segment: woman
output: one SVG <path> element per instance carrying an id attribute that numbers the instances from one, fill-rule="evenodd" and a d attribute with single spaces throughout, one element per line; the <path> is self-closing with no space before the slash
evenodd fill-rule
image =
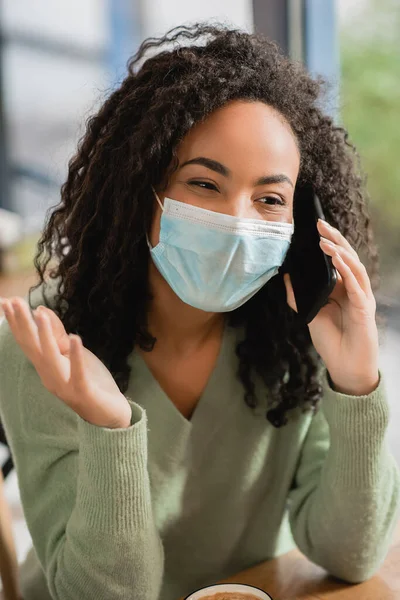
<path id="1" fill-rule="evenodd" d="M 3 302 L 8 323 L 1 330 L 1 414 L 15 459 L 24 510 L 34 546 L 20 575 L 24 599 L 174 599 L 297 546 L 313 561 L 347 582 L 360 582 L 374 574 L 387 552 L 399 505 L 399 472 L 385 442 L 389 410 L 378 368 L 378 338 L 371 282 L 356 251 L 364 251 L 373 268 L 376 262 L 362 184 L 346 133 L 318 108 L 321 84 L 280 54 L 275 44 L 257 36 L 216 26 L 180 27 L 159 40 L 147 40 L 130 63 L 128 76 L 89 123 L 62 190 L 62 203 L 51 212 L 34 261 L 40 276 L 39 295 L 29 306 L 47 305 L 32 314 L 23 298 Z M 320 221 L 321 248 L 331 257 L 340 277 L 331 299 L 308 326 L 297 323 L 290 279 L 279 272 L 293 233 L 293 204 L 307 201 L 305 184 L 315 187 L 332 228 Z M 43 273 L 51 256 L 56 258 L 50 294 L 44 285 Z"/>

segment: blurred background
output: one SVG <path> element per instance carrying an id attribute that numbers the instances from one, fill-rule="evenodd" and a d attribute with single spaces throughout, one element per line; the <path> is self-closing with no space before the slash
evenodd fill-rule
<path id="1" fill-rule="evenodd" d="M 381 288 L 377 296 L 379 305 L 387 316 L 387 329 L 382 338 L 381 366 L 387 382 L 392 413 L 388 436 L 390 446 L 400 464 L 400 446 L 397 432 L 400 425 L 400 404 L 397 397 L 397 376 L 400 353 L 400 169 L 397 163 L 400 147 L 400 0 L 190 0 L 37 0 L 0 0 L 0 295 L 25 295 L 35 279 L 32 261 L 47 209 L 58 203 L 60 186 L 66 177 L 68 163 L 84 130 L 85 121 L 99 106 L 123 77 L 127 60 L 145 37 L 164 34 L 169 27 L 198 20 L 213 19 L 252 31 L 259 31 L 276 40 L 288 55 L 304 62 L 312 74 L 322 74 L 331 83 L 325 109 L 349 130 L 350 138 L 358 149 L 367 175 L 372 214 L 381 256 Z M 30 543 L 19 502 L 15 470 L 6 479 L 6 490 L 13 512 L 19 559 L 23 557 Z"/>
<path id="2" fill-rule="evenodd" d="M 396 195 L 400 184 L 400 170 L 396 165 L 400 140 L 400 129 L 397 125 L 400 100 L 400 0 L 233 0 L 84 0 L 0 0 L 0 204 L 0 249 L 7 250 L 2 257 L 2 271 L 11 272 L 30 265 L 31 254 L 22 252 L 30 239 L 34 243 L 42 226 L 46 209 L 59 201 L 59 187 L 66 177 L 68 160 L 73 154 L 87 118 L 103 101 L 124 75 L 126 61 L 145 37 L 162 34 L 173 25 L 203 19 L 220 20 L 248 30 L 257 30 L 275 39 L 290 56 L 305 62 L 311 72 L 323 74 L 331 84 L 331 94 L 325 106 L 348 130 L 361 155 L 371 197 L 373 217 L 381 254 L 382 268 L 381 300 L 397 307 L 400 294 L 400 279 L 397 265 L 400 255 L 400 204 Z"/>

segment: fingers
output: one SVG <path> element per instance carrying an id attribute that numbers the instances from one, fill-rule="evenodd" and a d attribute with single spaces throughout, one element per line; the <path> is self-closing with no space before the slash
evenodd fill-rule
<path id="1" fill-rule="evenodd" d="M 349 299 L 355 307 L 365 311 L 367 298 L 348 263 L 346 263 L 339 253 L 335 253 L 332 257 L 333 264 L 341 276 Z"/>
<path id="2" fill-rule="evenodd" d="M 325 254 L 331 256 L 334 265 L 343 281 L 346 292 L 353 305 L 361 309 L 366 309 L 366 302 L 375 304 L 375 299 L 373 295 L 371 284 L 367 271 L 365 267 L 360 260 L 358 254 L 350 244 L 338 230 L 329 225 L 324 221 L 318 219 L 318 230 L 321 236 L 320 245 Z"/>
<path id="3" fill-rule="evenodd" d="M 62 357 L 60 353 L 59 347 L 55 339 L 49 317 L 43 310 L 37 312 L 36 319 L 38 330 L 40 343 L 42 350 L 42 356 L 45 357 L 46 363 L 46 371 L 50 370 L 52 379 L 59 382 L 65 379 L 65 372 L 62 361 Z"/>
<path id="4" fill-rule="evenodd" d="M 339 230 L 335 228 L 330 225 L 325 221 L 319 219 L 317 223 L 318 230 L 320 234 L 325 238 L 344 248 L 345 249 L 356 257 L 358 258 L 358 254 L 355 250 L 342 234 L 341 234 Z"/>
<path id="5" fill-rule="evenodd" d="M 63 355 L 69 352 L 70 348 L 70 338 L 65 330 L 64 325 L 56 313 L 52 310 L 42 305 L 39 310 L 43 311 L 49 318 L 52 331 L 61 353 Z"/>
<path id="6" fill-rule="evenodd" d="M 335 228 L 331 226 L 325 221 L 319 219 L 317 224 L 320 235 L 324 237 L 321 238 L 321 246 L 325 253 L 333 257 L 335 250 L 342 257 L 345 263 L 349 265 L 352 271 L 363 290 L 365 294 L 371 296 L 372 292 L 371 283 L 368 274 L 364 265 L 362 264 L 356 251 L 341 233 Z M 328 244 L 330 241 L 333 245 Z"/>
<path id="7" fill-rule="evenodd" d="M 365 267 L 361 262 L 357 254 L 353 249 L 350 251 L 343 245 L 336 244 L 324 238 L 321 238 L 320 245 L 325 254 L 332 257 L 337 253 L 351 269 L 356 279 L 365 295 L 368 296 L 372 295 L 371 283 Z"/>
<path id="8" fill-rule="evenodd" d="M 32 315 L 29 305 L 23 298 L 18 297 L 14 297 L 10 299 L 2 299 L 1 304 L 10 327 L 15 339 L 23 351 L 35 367 L 42 379 L 49 383 L 49 379 L 60 382 L 65 380 L 65 364 L 63 365 L 58 344 L 54 336 L 49 313 L 45 307 L 39 306 Z"/>
<path id="9" fill-rule="evenodd" d="M 37 325 L 31 313 L 30 308 L 22 298 L 14 298 L 8 299 L 2 298 L 1 305 L 12 332 L 17 342 L 33 364 L 36 364 L 41 354 L 41 348 Z"/>
<path id="10" fill-rule="evenodd" d="M 72 383 L 75 389 L 82 392 L 86 392 L 88 387 L 88 383 L 85 370 L 84 361 L 83 348 L 81 338 L 77 335 L 72 334 L 69 336 L 70 340 L 70 358 L 71 364 L 70 383 Z"/>
<path id="11" fill-rule="evenodd" d="M 14 298 L 12 299 L 0 299 L 0 302 L 12 332 L 16 340 L 35 367 L 43 383 L 47 389 L 71 405 L 85 394 L 90 386 L 85 373 L 84 355 L 82 342 L 79 336 L 74 335 L 68 336 L 61 321 L 57 321 L 58 317 L 45 307 L 38 307 L 33 316 L 28 305 L 23 298 Z M 69 357 L 63 356 L 61 345 L 67 346 Z"/>

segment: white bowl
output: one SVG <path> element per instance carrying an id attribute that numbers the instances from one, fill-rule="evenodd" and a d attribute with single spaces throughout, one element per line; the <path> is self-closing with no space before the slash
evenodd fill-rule
<path id="1" fill-rule="evenodd" d="M 185 598 L 185 600 L 201 600 L 206 597 L 215 594 L 225 592 L 233 592 L 247 594 L 254 596 L 258 599 L 263 600 L 274 600 L 267 593 L 258 588 L 249 585 L 243 584 L 218 584 L 206 587 L 198 590 L 194 592 Z"/>

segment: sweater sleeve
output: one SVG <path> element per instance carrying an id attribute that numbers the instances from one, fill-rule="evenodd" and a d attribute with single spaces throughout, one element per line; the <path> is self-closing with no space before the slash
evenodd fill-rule
<path id="1" fill-rule="evenodd" d="M 132 400 L 128 400 L 132 409 L 131 426 L 125 429 L 111 429 L 95 426 L 85 421 L 44 387 L 35 369 L 15 341 L 8 324 L 5 320 L 0 327 L 0 413 L 14 459 L 24 513 L 35 550 L 45 575 L 51 596 L 55 600 L 124 600 L 128 598 L 151 600 L 158 598 L 162 582 L 164 557 L 162 544 L 153 518 L 149 477 L 147 467 L 147 421 L 145 411 Z"/>
<path id="2" fill-rule="evenodd" d="M 389 410 L 382 374 L 377 389 L 367 396 L 348 396 L 334 391 L 329 384 L 326 369 L 323 376 L 324 392 L 321 406 L 312 419 L 303 447 L 295 478 L 295 484 L 289 495 L 289 517 L 293 537 L 298 547 L 310 560 L 324 568 L 331 574 L 350 583 L 358 583 L 370 578 L 382 564 L 388 551 L 398 516 L 400 501 L 400 473 L 394 458 L 388 449 L 385 435 L 389 418 Z"/>

